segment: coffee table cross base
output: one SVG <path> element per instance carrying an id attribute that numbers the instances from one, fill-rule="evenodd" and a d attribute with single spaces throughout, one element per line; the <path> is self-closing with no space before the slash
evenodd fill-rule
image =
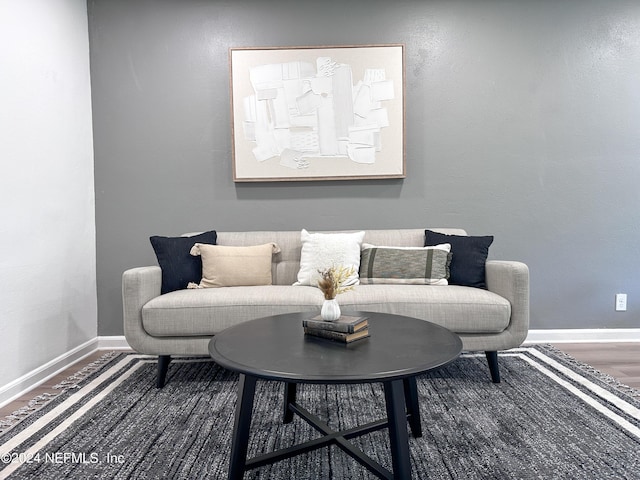
<path id="1" fill-rule="evenodd" d="M 417 385 L 415 377 L 383 381 L 387 418 L 342 431 L 335 431 L 319 418 L 296 403 L 297 383 L 285 382 L 284 408 L 283 423 L 290 423 L 295 413 L 324 436 L 250 459 L 246 458 L 257 377 L 241 374 L 239 380 L 238 400 L 236 408 L 234 433 L 232 443 L 231 461 L 228 479 L 241 479 L 245 471 L 272 463 L 334 444 L 336 445 L 379 478 L 388 479 L 411 479 L 411 470 L 406 423 L 408 421 L 414 438 L 422 435 L 417 394 Z M 393 473 L 368 456 L 348 440 L 389 427 Z"/>

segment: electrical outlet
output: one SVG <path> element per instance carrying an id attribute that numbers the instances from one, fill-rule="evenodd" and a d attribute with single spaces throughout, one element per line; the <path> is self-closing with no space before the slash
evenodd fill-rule
<path id="1" fill-rule="evenodd" d="M 615 310 L 618 311 L 626 311 L 627 309 L 627 294 L 621 293 L 615 295 Z"/>

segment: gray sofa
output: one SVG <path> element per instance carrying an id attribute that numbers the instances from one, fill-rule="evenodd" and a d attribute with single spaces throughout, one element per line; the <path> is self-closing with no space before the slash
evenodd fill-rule
<path id="1" fill-rule="evenodd" d="M 209 339 L 224 329 L 249 320 L 269 315 L 302 311 L 319 312 L 324 297 L 317 287 L 295 285 L 301 257 L 300 231 L 217 232 L 217 245 L 249 246 L 275 242 L 282 250 L 272 258 L 272 285 L 178 290 L 161 295 L 161 269 L 157 266 L 132 268 L 124 272 L 122 282 L 124 331 L 129 345 L 137 352 L 159 356 L 157 385 L 163 387 L 171 356 L 186 355 L 207 356 Z M 466 351 L 485 351 L 492 380 L 500 382 L 497 352 L 520 346 L 528 334 L 529 316 L 529 268 L 521 262 L 488 260 L 486 264 L 487 290 L 457 285 L 438 286 L 428 285 L 360 285 L 338 297 L 342 310 L 385 312 L 424 319 L 446 327 L 460 336 Z M 365 233 L 364 242 L 376 245 L 422 247 L 425 239 L 425 229 L 402 229 L 398 230 L 370 230 Z M 463 229 L 431 229 L 438 232 L 453 235 L 467 235 Z"/>

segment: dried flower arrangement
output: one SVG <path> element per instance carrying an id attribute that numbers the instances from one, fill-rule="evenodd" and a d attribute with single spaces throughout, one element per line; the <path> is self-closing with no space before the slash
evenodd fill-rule
<path id="1" fill-rule="evenodd" d="M 321 277 L 318 283 L 318 287 L 323 293 L 326 300 L 334 300 L 337 295 L 353 289 L 353 286 L 344 286 L 344 283 L 355 273 L 355 269 L 352 267 L 347 267 L 342 266 L 338 267 L 332 267 L 323 271 L 317 270 Z"/>

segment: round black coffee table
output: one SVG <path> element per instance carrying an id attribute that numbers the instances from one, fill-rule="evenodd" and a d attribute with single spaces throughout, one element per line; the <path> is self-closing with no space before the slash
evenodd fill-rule
<path id="1" fill-rule="evenodd" d="M 368 316 L 370 337 L 347 344 L 305 335 L 301 321 L 314 317 L 313 313 L 303 312 L 260 318 L 227 329 L 213 337 L 209 345 L 209 352 L 214 361 L 225 368 L 240 373 L 229 474 L 228 479 L 241 479 L 245 471 L 332 444 L 335 444 L 380 478 L 411 478 L 411 469 L 406 421 L 415 437 L 421 436 L 421 429 L 416 380 L 416 375 L 444 366 L 458 357 L 463 344 L 457 335 L 444 328 L 423 320 L 391 314 L 368 312 L 343 312 L 350 315 Z M 384 388 L 387 418 L 356 428 L 340 432 L 333 431 L 328 425 L 296 403 L 296 387 L 297 383 L 344 384 L 381 382 Z M 246 458 L 256 382 L 258 378 L 285 382 L 284 414 L 283 421 L 288 424 L 296 413 L 325 436 L 296 446 L 250 459 Z M 367 456 L 347 440 L 387 427 L 389 428 L 393 473 Z"/>

